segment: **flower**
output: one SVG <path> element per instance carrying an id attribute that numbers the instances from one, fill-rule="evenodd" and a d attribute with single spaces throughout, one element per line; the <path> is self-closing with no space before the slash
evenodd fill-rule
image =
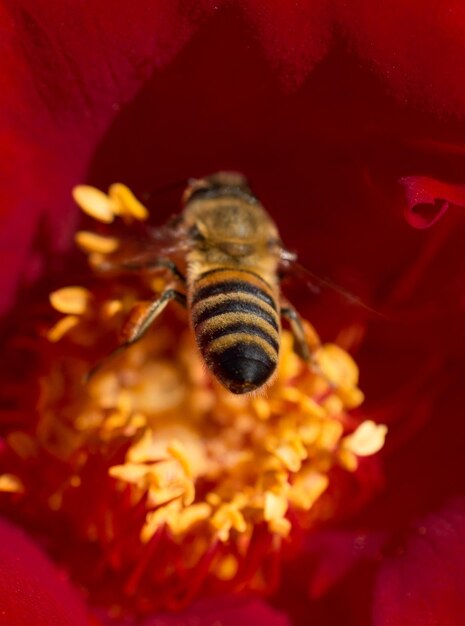
<path id="1" fill-rule="evenodd" d="M 2 7 L 5 57 L 2 128 L 5 168 L 2 183 L 2 303 L 7 310 L 19 283 L 29 293 L 18 298 L 9 328 L 19 329 L 20 316 L 31 323 L 44 313 L 36 293 L 79 282 L 83 269 L 66 255 L 77 218 L 70 199 L 71 188 L 85 179 L 101 188 L 123 179 L 148 206 L 154 223 L 163 223 L 179 193 L 170 183 L 226 167 L 245 171 L 277 223 L 287 244 L 297 249 L 303 263 L 343 284 L 386 315 L 372 319 L 365 310 L 347 307 L 329 292 L 313 298 L 300 286 L 289 289 L 289 295 L 325 340 L 333 340 L 356 356 L 366 400 L 356 419 L 388 424 L 390 433 L 385 452 L 385 487 L 377 500 L 365 501 L 374 472 L 362 463 L 352 492 L 345 490 L 344 514 L 323 530 L 302 533 L 299 548 L 286 554 L 288 564 L 266 619 L 280 611 L 303 623 L 376 623 L 451 623 L 461 612 L 463 578 L 459 564 L 463 530 L 463 483 L 461 395 L 463 304 L 462 205 L 464 92 L 460 66 L 463 58 L 462 15 L 459 5 L 396 2 L 382 8 L 360 1 L 347 6 L 343 3 L 271 4 L 265 9 L 254 2 L 223 5 L 207 2 L 188 7 L 175 4 L 75 7 L 25 3 Z M 29 350 L 24 332 L 4 375 L 3 433 L 17 426 L 22 407 L 7 401 L 18 398 L 16 376 L 35 364 L 20 358 L 19 350 Z M 16 491 L 20 486 L 10 474 L 3 484 Z M 435 600 L 426 608 L 420 599 L 427 595 Z M 35 528 L 36 541 L 44 538 L 43 528 Z M 15 518 L 11 493 L 7 513 Z M 45 275 L 47 286 L 35 287 Z"/>
<path id="2" fill-rule="evenodd" d="M 89 286 L 67 286 L 50 293 L 50 303 L 62 316 L 29 349 L 36 364 L 33 376 L 39 378 L 40 390 L 23 409 L 24 421 L 6 435 L 0 488 L 14 499 L 17 516 L 26 527 L 67 525 L 66 541 L 58 534 L 47 532 L 50 551 L 58 555 L 76 582 L 84 586 L 93 605 L 102 605 L 114 615 L 130 611 L 141 614 L 182 608 L 204 594 L 243 590 L 269 593 L 276 587 L 280 557 L 298 528 L 311 529 L 337 516 L 339 494 L 332 492 L 334 483 L 342 490 L 346 472 L 356 474 L 361 459 L 375 455 L 383 447 L 386 428 L 369 420 L 359 423 L 347 413 L 363 401 L 356 365 L 347 353 L 334 344 L 322 345 L 315 331 L 307 323 L 305 330 L 315 365 L 310 366 L 294 353 L 290 332 L 282 334 L 278 373 L 264 393 L 235 396 L 205 370 L 184 315 L 178 330 L 168 321 L 157 323 L 155 331 L 108 362 L 94 368 L 95 356 L 119 328 L 132 325 L 129 315 L 145 308 L 149 291 L 163 292 L 167 276 L 166 267 L 126 281 L 115 272 L 131 245 L 131 222 L 144 222 L 149 214 L 123 184 L 112 184 L 108 196 L 91 186 L 78 186 L 73 194 L 84 211 L 117 232 L 115 218 L 126 225 L 121 237 L 79 230 L 75 237 L 97 275 L 88 277 Z"/>

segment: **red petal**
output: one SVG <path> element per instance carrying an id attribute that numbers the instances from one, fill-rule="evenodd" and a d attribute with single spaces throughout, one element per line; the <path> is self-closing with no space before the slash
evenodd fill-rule
<path id="1" fill-rule="evenodd" d="M 421 229 L 430 227 L 442 217 L 446 212 L 451 204 L 459 206 L 465 207 L 465 185 L 455 185 L 427 177 L 423 176 L 411 176 L 400 179 L 400 183 L 404 186 L 407 203 L 407 208 L 405 212 L 405 216 L 410 225 L 416 228 Z"/>
<path id="2" fill-rule="evenodd" d="M 465 612 L 465 499 L 461 498 L 450 503 L 437 513 L 426 518 L 417 524 L 413 533 L 407 538 L 405 546 L 397 548 L 395 556 L 386 559 L 383 563 L 376 581 L 373 613 L 375 626 L 388 626 L 404 624 L 412 626 L 456 626 L 462 623 Z"/>
<path id="3" fill-rule="evenodd" d="M 259 0 L 247 0 L 241 4 L 245 9 L 246 13 L 256 25 L 264 48 L 272 63 L 285 83 L 290 86 L 297 86 L 301 84 L 315 65 L 325 55 L 328 50 L 331 38 L 331 16 L 330 7 L 326 0 L 288 2 L 288 0 L 270 0 L 265 4 Z"/>
<path id="4" fill-rule="evenodd" d="M 24 533 L 3 520 L 0 520 L 0 622 L 6 626 L 88 626 L 85 610 L 77 594 L 63 577 Z"/>
<path id="5" fill-rule="evenodd" d="M 461 78 L 465 73 L 465 14 L 461 0 L 449 0 L 439 3 L 434 0 L 393 0 L 383 3 L 354 0 L 350 2 L 339 2 L 341 20 L 357 47 L 360 54 L 376 67 L 402 101 L 407 99 L 423 108 L 427 106 L 436 111 L 444 110 L 463 114 L 465 110 L 465 83 Z"/>
<path id="6" fill-rule="evenodd" d="M 309 579 L 309 594 L 312 599 L 320 598 L 353 570 L 356 566 L 365 561 L 374 561 L 379 554 L 380 549 L 385 540 L 385 536 L 380 533 L 370 533 L 342 531 L 328 531 L 314 534 L 308 537 L 306 548 L 307 552 L 307 558 L 313 561 L 313 571 Z"/>
<path id="7" fill-rule="evenodd" d="M 75 208 L 70 198 L 70 188 L 83 179 L 92 152 L 110 123 L 124 104 L 131 100 L 156 67 L 165 66 L 187 42 L 204 13 L 208 13 L 210 3 L 206 0 L 187 11 L 182 1 L 164 0 L 155 3 L 118 1 L 81 4 L 57 1 L 24 0 L 0 5 L 0 35 L 2 54 L 0 121 L 0 141 L 3 151 L 0 203 L 0 282 L 1 286 L 0 309 L 5 309 L 20 275 L 23 280 L 29 271 L 30 250 L 35 245 L 43 252 L 61 251 L 68 243 L 74 228 Z M 38 273 L 35 258 L 33 272 Z"/>

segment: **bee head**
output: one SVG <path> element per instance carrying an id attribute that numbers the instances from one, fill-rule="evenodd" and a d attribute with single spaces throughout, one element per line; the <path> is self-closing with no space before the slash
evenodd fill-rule
<path id="1" fill-rule="evenodd" d="M 276 226 L 259 201 L 253 194 L 244 176 L 235 172 L 221 172 L 191 182 L 184 195 L 185 208 L 183 214 L 184 224 L 193 244 L 200 250 L 208 250 L 216 260 L 249 256 L 260 251 L 269 252 L 271 243 L 279 240 Z"/>
<path id="2" fill-rule="evenodd" d="M 183 195 L 183 204 L 186 205 L 193 200 L 202 199 L 213 199 L 223 197 L 234 197 L 243 199 L 250 203 L 258 202 L 250 188 L 246 178 L 241 174 L 237 172 L 227 171 L 223 171 L 198 179 L 191 179 Z"/>

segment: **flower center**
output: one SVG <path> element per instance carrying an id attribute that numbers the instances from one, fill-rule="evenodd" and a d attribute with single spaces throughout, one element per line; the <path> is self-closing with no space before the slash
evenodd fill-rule
<path id="1" fill-rule="evenodd" d="M 274 585 L 272 561 L 278 559 L 283 542 L 292 540 L 295 525 L 315 525 L 337 505 L 329 497 L 322 512 L 317 506 L 330 484 L 333 468 L 355 472 L 359 457 L 375 454 L 383 445 L 386 428 L 367 421 L 357 424 L 346 412 L 362 403 L 357 367 L 349 355 L 335 345 L 322 345 L 310 324 L 305 325 L 308 342 L 314 353 L 316 367 L 310 367 L 293 352 L 291 334 L 282 333 L 278 372 L 273 382 L 259 393 L 237 396 L 226 390 L 208 373 L 196 347 L 184 313 L 172 306 L 139 343 L 106 360 L 86 383 L 86 375 L 117 343 L 117 335 L 131 307 L 164 285 L 164 274 L 149 274 L 129 283 L 119 276 L 97 281 L 90 278 L 87 287 L 66 287 L 51 294 L 52 307 L 64 315 L 50 329 L 38 349 L 41 359 L 40 386 L 35 425 L 13 431 L 6 439 L 6 471 L 0 477 L 0 489 L 16 498 L 25 522 L 50 534 L 47 543 L 97 601 L 114 607 L 132 605 L 142 612 L 162 608 L 177 608 L 201 593 L 224 588 L 265 591 Z M 125 186 L 113 185 L 109 197 L 91 188 L 79 188 L 74 195 L 85 210 L 108 225 L 116 215 L 127 221 L 144 219 L 147 215 Z M 119 237 L 80 231 L 75 238 L 93 267 L 104 266 L 106 258 L 125 245 Z M 66 524 L 67 534 L 54 532 Z"/>

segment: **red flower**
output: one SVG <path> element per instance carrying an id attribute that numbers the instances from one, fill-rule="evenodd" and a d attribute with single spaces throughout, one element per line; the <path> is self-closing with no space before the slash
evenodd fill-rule
<path id="1" fill-rule="evenodd" d="M 256 599 L 238 608 L 233 600 L 191 607 L 185 619 L 233 621 L 332 624 L 456 624 L 463 613 L 464 489 L 462 395 L 465 260 L 462 254 L 465 139 L 462 120 L 465 112 L 463 13 L 460 3 L 391 2 L 386 7 L 360 2 L 253 3 L 104 3 L 83 7 L 68 3 L 25 2 L 2 5 L 3 78 L 0 132 L 4 153 L 1 187 L 1 281 L 3 309 L 14 312 L 5 329 L 19 328 L 20 317 L 33 320 L 33 309 L 25 304 L 40 280 L 52 289 L 69 281 L 69 249 L 78 218 L 70 188 L 86 180 L 102 188 L 123 179 L 150 208 L 153 223 L 161 223 L 176 207 L 180 191 L 168 184 L 228 167 L 244 171 L 279 226 L 286 245 L 298 250 L 302 263 L 346 286 L 386 316 L 372 318 L 364 309 L 346 306 L 333 292 L 314 297 L 298 286 L 289 294 L 325 340 L 336 340 L 356 356 L 367 398 L 359 414 L 390 426 L 385 455 L 385 487 L 375 500 L 363 501 L 373 476 L 362 465 L 353 491 L 341 490 L 345 513 L 323 530 L 303 533 L 297 548 L 289 553 L 273 608 Z M 80 623 L 74 599 L 55 585 L 56 572 L 30 547 L 17 552 L 17 585 L 2 577 L 1 598 L 11 624 L 40 623 L 47 597 L 60 595 L 63 604 L 50 603 L 49 623 Z M 5 401 L 2 432 L 9 433 L 22 411 Z M 8 362 L 2 396 L 19 397 L 11 382 L 12 363 Z M 33 598 L 24 591 L 11 609 L 12 589 L 38 589 Z M 149 617 L 147 624 L 179 623 L 180 617 Z M 8 494 L 1 508 L 15 520 L 15 505 Z M 45 528 L 35 528 L 34 538 L 47 547 Z M 7 526 L 1 541 L 8 548 L 11 530 Z"/>

